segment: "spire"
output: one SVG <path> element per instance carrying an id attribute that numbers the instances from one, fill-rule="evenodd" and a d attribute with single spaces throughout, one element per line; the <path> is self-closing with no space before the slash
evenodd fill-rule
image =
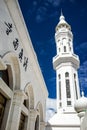
<path id="1" fill-rule="evenodd" d="M 62 7 L 61 9 L 61 16 L 63 16 Z"/>
<path id="2" fill-rule="evenodd" d="M 61 10 L 60 21 L 63 20 L 65 20 L 65 17 L 63 15 L 62 8 Z"/>
<path id="3" fill-rule="evenodd" d="M 61 13 L 59 19 L 59 21 L 56 27 L 56 31 L 57 31 L 61 28 L 63 27 L 60 25 L 66 25 L 65 28 L 69 29 L 67 30 L 71 30 L 71 29 L 70 25 L 66 22 L 65 17 L 64 17 L 62 9 L 61 8 Z"/>

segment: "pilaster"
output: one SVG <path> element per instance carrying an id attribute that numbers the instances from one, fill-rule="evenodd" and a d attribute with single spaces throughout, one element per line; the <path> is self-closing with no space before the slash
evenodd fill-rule
<path id="1" fill-rule="evenodd" d="M 30 116 L 29 127 L 30 127 L 29 130 L 35 130 L 35 124 L 37 113 L 34 109 L 30 111 Z"/>
<path id="2" fill-rule="evenodd" d="M 11 112 L 9 120 L 8 126 L 6 130 L 18 130 L 20 118 L 21 110 L 22 105 L 24 100 L 24 96 L 25 96 L 23 91 L 19 90 L 16 90 L 14 93 L 13 98 Z"/>

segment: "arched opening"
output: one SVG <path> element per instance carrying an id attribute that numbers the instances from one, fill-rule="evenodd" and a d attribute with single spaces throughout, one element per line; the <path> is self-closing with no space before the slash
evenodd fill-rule
<path id="1" fill-rule="evenodd" d="M 69 73 L 67 71 L 65 74 L 65 78 L 66 90 L 66 94 L 67 102 L 67 106 L 71 106 L 71 97 L 70 84 Z"/>
<path id="2" fill-rule="evenodd" d="M 43 107 L 41 103 L 39 102 L 37 105 L 36 109 L 39 113 L 40 117 L 40 121 L 43 122 Z"/>
<path id="3" fill-rule="evenodd" d="M 76 94 L 75 92 L 76 98 L 77 100 L 78 98 L 77 86 L 76 76 L 75 72 L 74 74 L 74 78 L 75 90 Z"/>
<path id="4" fill-rule="evenodd" d="M 62 107 L 62 101 L 61 103 L 62 98 L 61 93 L 61 75 L 59 73 L 58 77 L 58 81 L 59 89 L 59 108 Z"/>
<path id="5" fill-rule="evenodd" d="M 38 120 L 37 124 L 35 121 L 35 125 L 36 123 L 37 125 L 35 130 L 39 130 L 44 128 L 41 127 L 44 127 L 40 124 L 44 123 L 44 118 L 45 116 L 43 112 L 43 106 L 41 102 L 38 102 L 36 109 L 37 111 L 38 118 L 37 122 Z M 39 124 L 38 125 L 38 123 L 39 123 Z"/>
<path id="6" fill-rule="evenodd" d="M 21 75 L 19 62 L 18 58 L 15 53 L 9 52 L 8 54 L 7 52 L 3 58 L 6 64 L 7 64 L 8 76 L 9 74 L 8 78 L 9 76 L 9 82 L 12 87 L 13 85 L 13 89 L 18 89 L 16 90 L 20 89 L 20 75 Z M 13 78 L 12 79 L 12 77 L 13 77 Z M 12 81 L 13 81 L 13 82 L 12 83 Z"/>
<path id="7" fill-rule="evenodd" d="M 28 106 L 29 104 L 29 109 L 33 109 L 34 107 L 34 94 L 32 85 L 29 83 L 28 83 L 25 88 L 25 93 L 27 93 L 29 99 L 29 103 Z"/>
<path id="8" fill-rule="evenodd" d="M 10 53 L 6 53 L 3 58 L 4 59 L 2 59 L 4 63 L 5 63 L 7 67 L 6 70 L 0 70 L 0 78 L 1 76 L 0 83 L 1 83 L 3 87 L 0 88 L 1 89 L 0 94 L 0 125 L 1 129 L 0 130 L 6 129 L 5 128 L 7 124 L 7 121 L 10 116 L 9 115 L 10 113 L 9 112 L 11 105 L 11 99 L 13 92 L 13 90 L 20 87 L 20 69 L 17 56 L 13 53 L 9 52 Z"/>
<path id="9" fill-rule="evenodd" d="M 66 46 L 64 46 L 64 52 L 66 52 Z"/>

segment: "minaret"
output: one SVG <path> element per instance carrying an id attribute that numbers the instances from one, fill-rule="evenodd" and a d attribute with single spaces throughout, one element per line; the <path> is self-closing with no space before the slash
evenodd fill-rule
<path id="1" fill-rule="evenodd" d="M 59 22 L 56 27 L 55 32 L 55 38 L 57 54 L 54 58 L 53 56 L 53 66 L 56 71 L 56 79 L 57 95 L 57 112 L 72 112 L 70 111 L 74 110 L 74 104 L 76 99 L 80 98 L 80 92 L 78 78 L 77 70 L 79 67 L 79 58 L 75 53 L 74 55 L 73 44 L 73 35 L 71 30 L 71 26 L 65 21 L 65 17 L 64 17 L 62 12 L 61 11 L 61 15 L 59 19 Z"/>

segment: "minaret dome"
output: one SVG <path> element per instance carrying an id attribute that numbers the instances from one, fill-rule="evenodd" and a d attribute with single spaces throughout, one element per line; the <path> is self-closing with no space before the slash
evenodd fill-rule
<path id="1" fill-rule="evenodd" d="M 56 27 L 56 31 L 60 29 L 60 28 L 64 28 L 64 27 L 68 29 L 69 30 L 71 30 L 71 26 L 65 21 L 65 18 L 62 12 L 61 11 L 60 19 L 59 17 L 59 22 Z"/>

